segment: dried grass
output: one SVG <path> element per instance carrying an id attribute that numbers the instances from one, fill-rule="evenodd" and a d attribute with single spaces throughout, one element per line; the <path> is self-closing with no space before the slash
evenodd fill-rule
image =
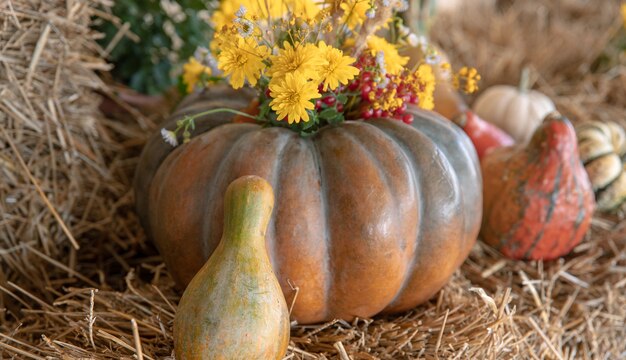
<path id="1" fill-rule="evenodd" d="M 159 256 L 145 240 L 133 212 L 129 180 L 146 133 L 137 120 L 123 122 L 97 117 L 97 97 L 89 91 L 102 86 L 92 69 L 103 66 L 91 32 L 86 29 L 95 1 L 68 14 L 76 2 L 52 1 L 33 2 L 12 0 L 0 11 L 0 95 L 0 150 L 0 211 L 3 215 L 0 225 L 0 358 L 164 359 L 172 355 L 172 321 L 179 296 Z M 619 216 L 597 215 L 586 240 L 568 257 L 550 263 L 509 261 L 479 243 L 461 269 L 435 299 L 405 314 L 310 326 L 294 325 L 288 359 L 514 359 L 613 359 L 626 358 L 626 223 Z M 498 12 L 490 7 L 476 7 L 442 17 L 434 30 L 454 61 L 478 66 L 487 84 L 516 82 L 521 65 L 530 65 L 541 75 L 537 86 L 555 99 L 560 109 L 577 122 L 590 118 L 626 120 L 626 68 L 619 65 L 596 74 L 588 72 L 607 35 L 615 25 L 616 9 L 591 2 L 534 0 L 515 3 Z M 38 63 L 29 71 L 40 42 Z M 536 19 L 528 16 L 535 11 L 545 15 Z M 71 237 L 81 246 L 76 250 Z"/>

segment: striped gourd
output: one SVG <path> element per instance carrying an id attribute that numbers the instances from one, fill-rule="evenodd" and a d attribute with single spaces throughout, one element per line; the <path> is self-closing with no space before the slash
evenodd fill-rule
<path id="1" fill-rule="evenodd" d="M 596 196 L 597 208 L 604 211 L 612 210 L 620 206 L 626 199 L 626 177 L 625 166 L 622 159 L 626 152 L 626 134 L 623 128 L 614 122 L 591 121 L 580 125 L 576 128 L 578 140 L 580 157 L 584 164 Z"/>

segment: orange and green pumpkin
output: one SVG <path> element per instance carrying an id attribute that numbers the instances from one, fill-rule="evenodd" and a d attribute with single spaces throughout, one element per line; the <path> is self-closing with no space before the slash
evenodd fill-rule
<path id="1" fill-rule="evenodd" d="M 469 139 L 452 123 L 431 112 L 412 109 L 414 121 L 410 126 L 396 120 L 349 121 L 323 128 L 312 137 L 302 137 L 289 129 L 274 127 L 264 128 L 256 124 L 232 122 L 232 116 L 222 113 L 201 118 L 190 142 L 176 148 L 170 147 L 157 135 L 147 144 L 139 162 L 135 183 L 137 206 L 143 225 L 156 244 L 177 284 L 184 288 L 214 251 L 222 235 L 224 193 L 229 183 L 240 176 L 256 175 L 268 180 L 275 190 L 275 207 L 266 236 L 266 246 L 272 265 L 289 305 L 299 289 L 291 317 L 302 323 L 313 323 L 338 318 L 370 317 L 378 313 L 405 311 L 429 299 L 442 287 L 467 256 L 477 237 L 482 213 L 481 177 L 475 152 Z M 245 108 L 251 98 L 245 92 L 212 88 L 200 95 L 187 98 L 165 126 L 171 128 L 182 116 L 218 107 Z"/>

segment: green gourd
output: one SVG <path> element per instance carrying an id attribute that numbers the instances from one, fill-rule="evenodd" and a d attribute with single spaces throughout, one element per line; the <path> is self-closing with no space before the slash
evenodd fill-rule
<path id="1" fill-rule="evenodd" d="M 228 186 L 225 196 L 224 232 L 219 246 L 189 284 L 180 301 L 174 322 L 175 355 L 177 360 L 200 359 L 212 359 L 245 360 L 261 359 L 265 360 L 282 359 L 287 350 L 290 329 L 289 312 L 282 292 L 269 260 L 265 246 L 265 235 L 274 203 L 274 193 L 268 182 L 258 176 L 245 176 L 237 179 Z"/>

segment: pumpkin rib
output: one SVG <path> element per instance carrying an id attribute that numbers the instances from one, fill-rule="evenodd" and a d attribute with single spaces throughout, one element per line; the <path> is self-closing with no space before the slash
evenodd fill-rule
<path id="1" fill-rule="evenodd" d="M 277 198 L 280 196 L 282 186 L 280 186 L 280 175 L 284 162 L 281 161 L 289 144 L 293 139 L 293 133 L 287 133 L 289 134 L 284 141 L 280 142 L 277 147 L 272 147 L 278 155 L 276 156 L 276 160 L 272 170 L 268 172 L 274 176 L 265 179 L 271 186 L 274 192 L 274 197 Z M 271 263 L 276 269 L 280 269 L 279 257 L 276 256 L 276 216 L 270 216 L 270 220 L 266 232 L 266 246 L 268 250 L 268 255 Z M 260 131 L 261 134 L 265 130 L 270 130 L 268 128 Z"/>
<path id="2" fill-rule="evenodd" d="M 613 149 L 612 148 L 610 149 L 606 149 L 606 151 L 598 152 L 592 156 L 590 156 L 584 159 L 584 162 L 581 158 L 581 161 L 585 167 L 586 166 L 588 165 L 592 162 L 605 156 L 610 155 L 614 153 Z M 580 144 L 585 145 L 584 141 Z"/>
<path id="3" fill-rule="evenodd" d="M 231 157 L 234 157 L 241 144 L 245 142 L 246 138 L 255 135 L 255 128 L 250 131 L 243 133 L 235 140 L 231 144 L 226 153 L 223 154 L 216 167 L 214 173 L 217 175 L 212 176 L 208 187 L 209 197 L 206 203 L 205 210 L 205 217 L 208 221 L 202 221 L 201 228 L 202 243 L 204 246 L 204 256 L 208 259 L 215 248 L 211 243 L 211 239 L 221 239 L 222 223 L 222 217 L 216 218 L 216 209 L 219 214 L 223 209 L 222 201 L 215 201 L 221 198 L 224 191 L 216 191 L 218 185 L 226 176 L 224 169 L 226 167 L 231 166 L 232 161 Z M 211 231 L 220 233 L 219 236 L 211 236 Z M 216 226 L 212 226 L 215 221 L 220 224 L 216 227 L 220 230 L 214 230 Z M 223 126 L 233 127 L 239 124 L 229 124 Z"/>
<path id="4" fill-rule="evenodd" d="M 416 171 L 423 168 L 423 161 L 429 160 L 428 172 L 416 173 L 419 186 L 423 193 L 441 193 L 453 198 L 446 201 L 425 196 L 421 199 L 424 212 L 421 231 L 421 246 L 412 259 L 413 263 L 408 280 L 399 296 L 386 307 L 385 312 L 394 312 L 406 310 L 412 307 L 412 304 L 422 302 L 433 296 L 448 279 L 438 278 L 437 274 L 453 274 L 449 269 L 457 265 L 458 258 L 451 259 L 447 257 L 449 253 L 446 246 L 453 246 L 452 239 L 456 242 L 463 236 L 463 220 L 458 219 L 457 213 L 460 209 L 462 200 L 459 190 L 459 181 L 455 172 L 450 170 L 452 166 L 439 147 L 430 137 L 420 131 L 404 131 L 399 124 L 381 122 L 376 125 L 382 128 L 385 133 L 408 149 L 407 154 L 413 163 Z M 424 283 L 426 288 L 437 288 L 431 293 L 416 292 L 414 289 L 423 287 Z M 447 176 L 449 186 L 442 188 L 437 188 L 442 184 L 441 180 Z M 436 176 L 436 169 L 440 169 L 440 176 Z M 440 206 L 444 202 L 449 206 L 445 208 Z M 442 201 L 433 205 L 432 201 Z M 433 211 L 437 211 L 437 216 L 433 216 Z M 423 239 L 429 238 L 427 242 Z"/>
<path id="5" fill-rule="evenodd" d="M 381 311 L 397 297 L 403 290 L 413 264 L 414 255 L 419 244 L 420 229 L 422 214 L 422 201 L 418 191 L 419 187 L 415 179 L 414 169 L 415 165 L 406 155 L 400 143 L 372 123 L 389 120 L 378 119 L 371 122 L 354 122 L 346 126 L 347 130 L 344 135 L 350 138 L 359 146 L 372 162 L 380 177 L 384 182 L 386 189 L 396 206 L 392 207 L 394 223 L 391 229 L 400 229 L 413 219 L 417 218 L 408 234 L 396 232 L 395 236 L 398 240 L 387 245 L 397 245 L 399 252 L 398 256 L 404 259 L 402 267 L 399 272 L 401 276 L 396 278 L 397 286 L 392 286 L 390 277 L 395 273 L 389 270 L 387 274 L 388 280 L 385 285 L 395 287 L 395 291 L 390 290 L 386 292 L 394 295 L 390 297 L 386 296 L 383 307 L 376 312 Z M 389 148 L 385 149 L 375 147 L 377 137 Z M 417 206 L 407 211 L 402 204 L 408 201 Z M 405 182 L 409 184 L 403 187 L 397 182 Z M 398 193 L 405 193 L 405 197 L 400 197 Z M 397 161 L 399 155 L 404 161 Z M 413 166 L 403 166 L 403 164 L 410 164 Z M 384 158 L 380 159 L 382 153 Z M 386 158 L 395 159 L 391 161 Z M 392 166 L 396 167 L 395 172 Z"/>
<path id="6" fill-rule="evenodd" d="M 395 237 L 394 228 L 395 220 L 393 212 L 397 204 L 387 188 L 383 176 L 368 152 L 362 146 L 358 146 L 359 139 L 349 135 L 356 126 L 365 131 L 377 131 L 362 124 L 355 123 L 330 128 L 320 133 L 318 139 L 322 159 L 335 159 L 331 162 L 324 160 L 325 178 L 333 189 L 333 197 L 329 199 L 328 205 L 329 229 L 331 236 L 330 256 L 332 269 L 343 269 L 333 273 L 330 295 L 331 315 L 339 318 L 369 317 L 382 310 L 387 304 L 389 295 L 386 287 L 392 284 L 387 278 L 398 272 L 402 258 L 402 254 L 391 253 Z M 368 283 L 360 283 L 353 280 L 368 277 Z M 355 236 L 360 238 L 359 246 L 354 246 L 353 241 Z M 384 268 L 385 272 L 374 272 L 377 267 Z"/>
<path id="7" fill-rule="evenodd" d="M 298 296 L 293 306 L 292 315 L 300 321 L 310 322 L 327 316 L 327 292 L 326 285 L 329 276 L 328 267 L 323 260 L 328 257 L 326 251 L 327 245 L 323 236 L 325 219 L 322 207 L 319 167 L 315 164 L 312 141 L 298 136 L 294 134 L 286 149 L 279 181 L 282 196 L 276 198 L 276 205 L 273 216 L 276 222 L 276 256 L 281 258 L 280 267 L 276 271 L 288 303 L 292 304 L 295 294 L 291 285 L 299 287 Z M 319 268 L 315 276 L 311 276 L 311 269 Z"/>
<path id="8" fill-rule="evenodd" d="M 460 191 L 464 208 L 473 207 L 473 211 L 463 218 L 465 233 L 464 245 L 468 253 L 474 244 L 479 231 L 482 217 L 482 177 L 478 158 L 471 140 L 459 127 L 437 114 L 419 109 L 410 109 L 414 117 L 413 127 L 418 129 L 434 142 L 443 153 L 454 169 L 454 173 L 458 179 L 471 179 L 475 180 L 461 184 L 464 191 Z M 466 257 L 459 253 L 459 265 Z M 473 184 L 474 188 L 470 188 Z"/>
<path id="9" fill-rule="evenodd" d="M 524 93 L 519 95 L 517 99 L 515 97 L 517 93 L 513 92 L 518 90 L 511 90 L 505 106 L 498 115 L 498 119 L 499 118 L 507 122 L 508 118 L 505 114 L 517 113 L 521 110 L 518 109 L 528 109 L 529 100 L 528 97 L 528 93 Z M 521 142 L 527 142 L 529 137 L 524 135 L 524 125 L 528 126 L 527 124 L 518 121 L 513 123 L 511 129 L 511 133 L 514 134 L 514 138 Z M 516 110 L 518 111 L 511 111 Z"/>
<path id="10" fill-rule="evenodd" d="M 324 293 L 328 295 L 323 298 L 324 308 L 324 319 L 327 319 L 330 312 L 330 299 L 329 295 L 332 288 L 333 279 L 335 272 L 330 256 L 332 249 L 331 233 L 328 215 L 328 188 L 325 184 L 324 167 L 319 144 L 315 141 L 307 141 L 306 143 L 310 144 L 310 148 L 314 159 L 315 166 L 318 170 L 318 177 L 320 185 L 320 200 L 322 219 L 325 244 L 324 268 L 327 269 L 328 274 L 325 278 L 325 284 Z M 319 135 L 319 134 L 316 135 L 316 139 Z"/>
<path id="11" fill-rule="evenodd" d="M 387 306 L 395 303 L 404 293 L 410 281 L 417 258 L 417 252 L 422 240 L 423 231 L 421 231 L 424 211 L 424 202 L 421 197 L 417 193 L 417 230 L 414 239 L 414 250 L 409 258 L 409 262 L 403 279 L 401 285 Z M 416 190 L 420 188 L 420 180 L 416 170 L 418 166 L 417 162 L 413 155 L 408 148 L 407 145 L 392 134 L 382 128 L 376 127 L 381 130 L 382 133 L 390 139 L 392 139 L 398 147 L 402 157 L 413 166 L 409 166 L 411 181 Z"/>

